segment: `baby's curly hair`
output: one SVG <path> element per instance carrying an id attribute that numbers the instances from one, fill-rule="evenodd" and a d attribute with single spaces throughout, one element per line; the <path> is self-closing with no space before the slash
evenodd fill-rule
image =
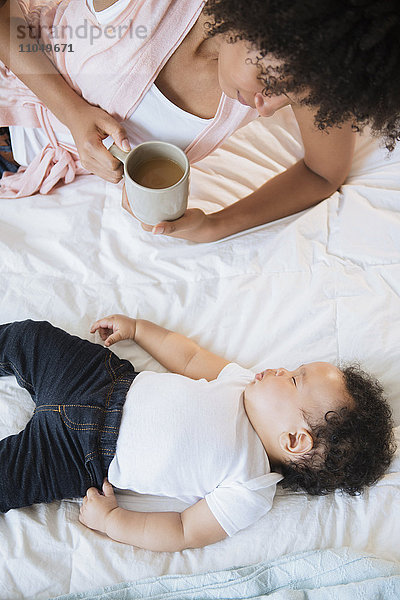
<path id="1" fill-rule="evenodd" d="M 383 389 L 379 382 L 362 370 L 357 363 L 340 369 L 343 373 L 345 393 L 350 405 L 326 413 L 322 423 L 312 423 L 305 414 L 314 443 L 312 451 L 298 459 L 282 465 L 283 487 L 296 491 L 303 490 L 312 495 L 322 495 L 338 490 L 354 495 L 360 494 L 366 486 L 372 485 L 382 476 L 389 465 L 396 449 L 394 441 L 391 410 L 384 396 Z"/>
<path id="2" fill-rule="evenodd" d="M 317 107 L 316 124 L 321 130 L 350 121 L 358 131 L 368 124 L 373 134 L 382 136 L 389 151 L 393 150 L 400 137 L 400 0 L 250 0 L 208 0 L 204 10 L 211 18 L 208 24 L 210 36 L 220 33 L 229 34 L 232 41 L 239 39 L 246 40 L 259 52 L 260 79 L 265 85 L 264 95 L 295 92 L 305 94 L 302 104 Z M 268 53 L 283 62 L 280 66 L 263 68 L 260 61 Z"/>

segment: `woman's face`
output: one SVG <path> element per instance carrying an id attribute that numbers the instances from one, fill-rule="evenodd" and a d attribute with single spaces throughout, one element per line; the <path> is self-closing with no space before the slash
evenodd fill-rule
<path id="1" fill-rule="evenodd" d="M 218 74 L 220 86 L 223 92 L 231 98 L 235 99 L 244 104 L 257 109 L 260 115 L 268 117 L 273 115 L 276 111 L 285 106 L 295 103 L 295 99 L 289 97 L 284 94 L 277 96 L 266 97 L 261 93 L 265 86 L 259 78 L 260 72 L 259 68 L 250 62 L 255 62 L 258 53 L 250 49 L 247 41 L 238 41 L 234 43 L 229 43 L 224 39 L 221 43 L 219 51 L 218 62 Z M 261 62 L 264 67 L 271 66 L 273 67 L 278 65 L 279 61 L 271 57 L 266 56 Z"/>

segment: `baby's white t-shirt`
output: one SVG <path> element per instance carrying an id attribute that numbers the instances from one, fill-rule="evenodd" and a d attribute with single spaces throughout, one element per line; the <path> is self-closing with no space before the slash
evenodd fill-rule
<path id="1" fill-rule="evenodd" d="M 277 482 L 283 478 L 280 474 L 270 472 L 268 457 L 260 440 L 247 417 L 243 402 L 243 390 L 254 378 L 254 373 L 231 362 L 222 370 L 217 379 L 210 382 L 204 379 L 196 380 L 172 373 L 141 372 L 135 379 L 127 395 L 115 455 L 110 465 L 108 476 L 111 483 L 116 487 L 141 493 L 176 498 L 191 505 L 205 497 L 211 511 L 227 534 L 231 535 L 255 522 L 271 508 Z"/>

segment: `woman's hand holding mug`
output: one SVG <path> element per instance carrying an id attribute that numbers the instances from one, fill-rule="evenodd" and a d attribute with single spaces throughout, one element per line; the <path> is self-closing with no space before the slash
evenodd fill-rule
<path id="1" fill-rule="evenodd" d="M 208 215 L 198 208 L 188 208 L 181 217 L 173 221 L 162 221 L 153 226 L 140 222 L 143 229 L 156 235 L 164 235 L 181 239 L 186 239 L 190 241 L 201 243 L 216 241 L 213 225 L 212 215 Z M 131 215 L 136 218 L 131 209 L 127 196 L 126 189 L 124 184 L 122 192 L 122 207 Z"/>
<path id="2" fill-rule="evenodd" d="M 126 151 L 130 151 L 130 145 L 124 128 L 110 115 L 100 108 L 85 102 L 78 104 L 74 113 L 68 120 L 68 127 L 74 139 L 82 166 L 90 172 L 112 183 L 118 183 L 123 177 L 123 168 L 120 162 L 107 150 L 101 141 L 111 135 L 118 147 Z"/>

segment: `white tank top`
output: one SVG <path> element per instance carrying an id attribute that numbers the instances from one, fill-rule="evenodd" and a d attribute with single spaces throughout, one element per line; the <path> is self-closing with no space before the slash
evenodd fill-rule
<path id="1" fill-rule="evenodd" d="M 200 133 L 209 124 L 212 119 L 204 119 L 180 109 L 164 96 L 154 83 L 143 98 L 141 102 L 129 119 L 122 122 L 132 147 L 147 140 L 156 139 L 173 143 L 184 150 Z M 48 142 L 46 135 L 40 128 L 31 128 L 20 126 L 10 126 L 10 135 L 14 158 L 18 164 L 25 166 L 29 164 Z M 88 6 L 100 24 L 104 25 L 112 21 L 126 8 L 131 0 L 119 0 L 106 9 L 99 12 L 94 11 L 93 0 L 86 0 Z M 65 143 L 74 144 L 73 135 L 55 132 L 58 140 Z M 110 137 L 102 142 L 108 149 L 114 140 Z"/>

